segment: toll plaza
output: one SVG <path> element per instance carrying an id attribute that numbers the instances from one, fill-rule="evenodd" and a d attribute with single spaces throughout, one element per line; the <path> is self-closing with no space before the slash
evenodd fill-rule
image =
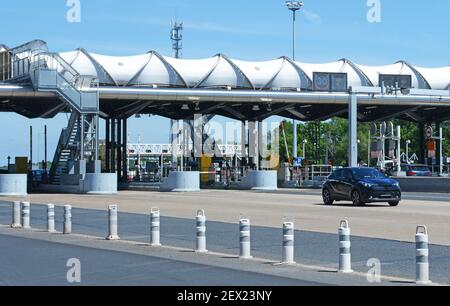
<path id="1" fill-rule="evenodd" d="M 48 183 L 41 187 L 46 190 L 81 193 L 116 193 L 119 188 L 127 188 L 131 182 L 143 182 L 158 183 L 162 191 L 196 191 L 203 187 L 218 185 L 253 190 L 273 190 L 282 187 L 320 186 L 320 181 L 334 169 L 328 163 L 305 165 L 297 160 L 289 164 L 281 164 L 276 151 L 266 152 L 269 141 L 281 136 L 272 135 L 273 130 L 265 131 L 263 122 L 274 115 L 305 122 L 324 121 L 337 116 L 348 119 L 348 166 L 358 166 L 358 122 L 372 122 L 369 159 L 376 166 L 398 177 L 406 177 L 411 159 L 423 164 L 428 156 L 437 161 L 431 168 L 433 176 L 444 176 L 448 173 L 442 154 L 443 138 L 440 123 L 450 118 L 450 67 L 423 68 L 404 61 L 381 67 L 359 65 L 347 59 L 325 64 L 307 64 L 285 57 L 263 62 L 251 62 L 232 59 L 221 53 L 208 59 L 186 60 L 164 56 L 155 51 L 136 56 L 116 57 L 95 54 L 83 49 L 58 53 L 51 52 L 45 41 L 35 40 L 16 47 L 0 46 L 0 111 L 17 113 L 29 118 L 45 118 L 50 120 L 57 114 L 63 112 L 69 115 L 67 126 L 61 133 L 56 151 L 48 171 Z M 129 144 L 127 119 L 137 115 L 157 115 L 171 119 L 171 143 L 158 145 Z M 228 144 L 209 137 L 206 127 L 215 116 L 223 116 L 233 120 L 238 124 L 239 143 Z M 417 123 L 422 138 L 419 151 L 414 157 L 402 149 L 400 130 L 389 121 L 399 119 Z M 23 173 L 24 159 L 15 162 L 15 168 L 0 176 L 0 194 L 23 194 L 27 183 L 27 174 Z M 106 133 L 105 139 L 98 139 L 101 128 Z"/>

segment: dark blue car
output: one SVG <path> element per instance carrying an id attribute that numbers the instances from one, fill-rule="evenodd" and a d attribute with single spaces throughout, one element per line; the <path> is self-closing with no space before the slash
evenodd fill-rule
<path id="1" fill-rule="evenodd" d="M 385 175 L 376 169 L 370 168 L 343 168 L 337 170 L 330 175 L 324 184 L 322 190 L 323 200 L 325 205 L 331 205 L 336 201 L 350 201 L 356 206 L 362 206 L 368 203 L 385 202 L 392 206 L 398 206 L 401 200 L 401 190 L 398 182 L 385 176 Z"/>

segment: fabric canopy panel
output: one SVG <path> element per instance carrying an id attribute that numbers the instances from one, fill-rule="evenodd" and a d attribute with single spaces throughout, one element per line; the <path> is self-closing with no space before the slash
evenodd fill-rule
<path id="1" fill-rule="evenodd" d="M 314 64 L 295 62 L 285 56 L 275 60 L 254 62 L 231 59 L 221 54 L 205 59 L 179 59 L 162 56 L 154 51 L 141 55 L 122 57 L 116 57 L 90 53 L 83 49 L 75 51 L 60 53 L 60 56 L 82 75 L 93 75 L 97 77 L 101 85 L 116 86 L 130 86 L 198 88 L 221 88 L 263 90 L 312 90 L 313 77 L 315 72 L 337 73 L 347 73 L 348 86 L 380 86 L 379 79 L 380 74 L 391 75 L 410 75 L 412 79 L 412 87 L 422 89 L 433 89 L 442 90 L 449 89 L 450 81 L 450 67 L 434 68 L 415 67 L 404 61 L 398 62 L 392 65 L 380 66 L 371 66 L 357 65 L 346 59 L 335 62 L 322 64 Z"/>

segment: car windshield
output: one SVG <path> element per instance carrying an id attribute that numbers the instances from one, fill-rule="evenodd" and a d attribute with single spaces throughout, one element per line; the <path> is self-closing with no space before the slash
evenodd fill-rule
<path id="1" fill-rule="evenodd" d="M 385 176 L 379 171 L 375 169 L 367 168 L 362 168 L 360 169 L 352 169 L 352 172 L 355 179 L 360 180 L 366 178 L 385 178 Z"/>

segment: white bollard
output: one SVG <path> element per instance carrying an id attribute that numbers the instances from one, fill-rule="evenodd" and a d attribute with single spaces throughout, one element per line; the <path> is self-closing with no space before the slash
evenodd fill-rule
<path id="1" fill-rule="evenodd" d="M 47 204 L 47 232 L 52 233 L 56 232 L 55 225 L 55 208 L 54 204 Z"/>
<path id="2" fill-rule="evenodd" d="M 108 240 L 118 240 L 120 239 L 118 235 L 118 206 L 116 205 L 110 205 L 108 209 L 109 217 L 108 224 L 109 222 L 109 233 L 108 237 L 105 238 Z"/>
<path id="3" fill-rule="evenodd" d="M 294 223 L 292 222 L 285 222 L 283 225 L 283 238 L 282 259 L 282 264 L 295 264 L 294 255 Z"/>
<path id="4" fill-rule="evenodd" d="M 339 239 L 339 268 L 338 273 L 352 273 L 353 271 L 351 267 L 351 243 L 350 239 L 351 231 L 349 227 L 349 223 L 347 220 L 343 220 L 340 224 L 338 231 Z"/>
<path id="5" fill-rule="evenodd" d="M 428 244 L 429 240 L 428 236 L 427 227 L 425 226 L 418 226 L 416 230 L 416 237 L 415 235 L 416 241 L 416 284 L 421 285 L 426 285 L 431 283 L 429 276 L 429 251 Z"/>
<path id="6" fill-rule="evenodd" d="M 63 234 L 71 234 L 72 232 L 72 212 L 71 214 L 72 206 L 70 205 L 65 205 L 64 208 L 64 221 L 63 230 Z"/>
<path id="7" fill-rule="evenodd" d="M 206 218 L 204 210 L 200 210 L 197 212 L 196 221 L 196 248 L 195 252 L 199 253 L 203 253 L 207 252 L 206 245 Z"/>
<path id="8" fill-rule="evenodd" d="M 21 205 L 20 201 L 14 201 L 12 205 L 12 219 L 11 228 L 20 228 L 22 227 L 21 220 Z"/>
<path id="9" fill-rule="evenodd" d="M 250 224 L 250 220 L 248 219 L 242 218 L 241 217 L 239 226 L 240 232 L 240 253 L 239 258 L 242 259 L 248 259 L 252 258 L 251 253 L 251 245 Z"/>
<path id="10" fill-rule="evenodd" d="M 21 215 L 22 219 L 22 225 L 23 229 L 31 229 L 30 222 L 30 202 L 22 202 L 22 211 Z"/>
<path id="11" fill-rule="evenodd" d="M 159 208 L 155 207 L 154 206 L 151 210 L 150 220 L 151 226 L 151 234 L 150 245 L 153 246 L 161 246 L 160 239 L 160 213 Z"/>

